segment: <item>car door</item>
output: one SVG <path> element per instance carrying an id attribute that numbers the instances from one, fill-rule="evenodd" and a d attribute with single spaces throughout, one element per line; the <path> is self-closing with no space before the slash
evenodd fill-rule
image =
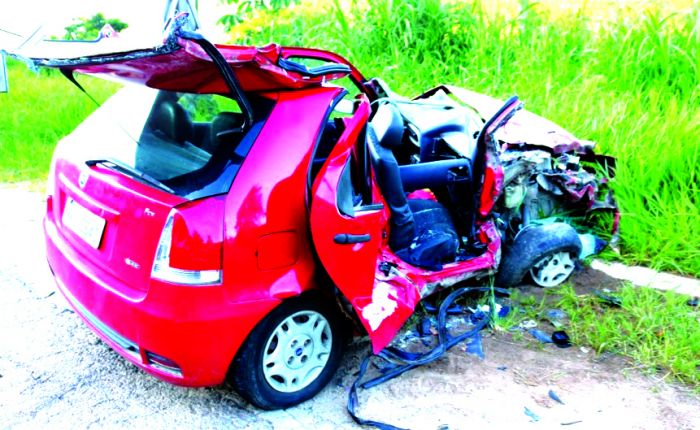
<path id="1" fill-rule="evenodd" d="M 369 114 L 369 103 L 363 98 L 353 116 L 345 119 L 345 129 L 314 182 L 312 189 L 310 221 L 313 241 L 319 258 L 330 278 L 352 305 L 369 336 L 376 354 L 387 345 L 412 313 L 419 296 L 416 288 L 406 288 L 392 282 L 384 272 L 392 266 L 380 266 L 383 249 L 386 245 L 387 227 L 389 212 L 377 188 L 369 178 L 370 172 L 366 157 L 364 133 Z M 363 193 L 363 182 L 370 189 Z"/>

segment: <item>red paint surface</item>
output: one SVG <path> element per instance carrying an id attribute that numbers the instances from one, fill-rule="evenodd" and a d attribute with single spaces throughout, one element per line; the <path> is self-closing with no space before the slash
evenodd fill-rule
<path id="1" fill-rule="evenodd" d="M 313 183 L 310 202 L 308 196 L 308 174 L 313 150 L 332 106 L 344 92 L 341 88 L 325 85 L 325 81 L 342 75 L 308 78 L 278 68 L 277 58 L 309 57 L 348 64 L 342 57 L 323 51 L 269 45 L 263 48 L 219 46 L 246 91 L 262 91 L 277 102 L 227 194 L 191 202 L 152 188 L 98 165 L 89 169 L 91 178 L 84 188 L 76 186 L 84 161 L 58 148 L 56 155 L 55 186 L 48 204 L 45 222 L 48 258 L 60 289 L 90 326 L 117 351 L 143 369 L 169 382 L 195 386 L 221 383 L 237 351 L 255 325 L 283 300 L 317 288 L 317 256 L 336 286 L 353 305 L 377 352 L 389 343 L 423 297 L 442 286 L 495 270 L 500 258 L 500 236 L 489 216 L 502 188 L 503 174 L 496 152 L 485 151 L 483 191 L 479 202 L 478 238 L 486 247 L 485 253 L 470 260 L 448 264 L 438 271 L 421 270 L 402 261 L 388 248 L 389 208 L 358 209 L 352 218 L 337 211 L 337 186 L 349 160 L 361 153 L 362 136 L 371 111 L 367 97 L 359 96 L 353 116 L 344 120 L 345 130 Z M 75 66 L 75 70 L 120 80 L 130 80 L 161 89 L 222 93 L 229 92 L 215 67 L 195 43 L 179 39 L 182 48 L 171 54 L 102 64 Z M 156 245 L 168 215 L 174 209 L 172 267 L 190 270 L 223 269 L 222 285 L 182 286 L 150 279 Z M 98 249 L 91 248 L 63 226 L 60 217 L 69 197 L 107 221 L 104 236 Z M 146 359 L 146 350 L 168 358 L 182 368 L 182 377 L 173 376 L 151 366 Z M 369 242 L 341 245 L 333 241 L 337 234 L 370 234 Z M 130 354 L 108 334 L 110 329 L 139 346 L 138 355 Z M 371 171 L 372 204 L 385 203 Z M 391 311 L 378 318 L 371 315 L 380 303 L 391 304 Z M 365 78 L 351 65 L 350 77 L 360 88 Z M 385 262 L 396 268 L 386 275 L 378 268 Z"/>

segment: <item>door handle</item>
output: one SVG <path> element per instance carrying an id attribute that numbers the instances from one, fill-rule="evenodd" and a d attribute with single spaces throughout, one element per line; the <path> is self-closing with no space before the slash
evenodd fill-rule
<path id="1" fill-rule="evenodd" d="M 368 242 L 371 238 L 370 234 L 336 234 L 333 241 L 337 244 L 352 244 Z"/>

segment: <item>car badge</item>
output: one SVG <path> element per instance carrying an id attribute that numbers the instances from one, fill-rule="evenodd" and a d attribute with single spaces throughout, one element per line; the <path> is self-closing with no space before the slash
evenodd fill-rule
<path id="1" fill-rule="evenodd" d="M 135 269 L 140 269 L 140 264 L 134 261 L 129 258 L 125 258 L 124 260 L 125 264 Z"/>
<path id="2" fill-rule="evenodd" d="M 78 183 L 81 189 L 84 188 L 89 178 L 89 172 L 85 171 L 82 171 L 79 176 L 78 181 Z"/>

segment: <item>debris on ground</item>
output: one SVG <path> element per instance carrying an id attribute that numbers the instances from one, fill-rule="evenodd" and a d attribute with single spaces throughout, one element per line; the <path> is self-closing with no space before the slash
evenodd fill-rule
<path id="1" fill-rule="evenodd" d="M 559 309 L 548 309 L 545 313 L 545 317 L 554 327 L 558 329 L 564 326 L 565 320 L 569 317 L 565 312 Z"/>
<path id="2" fill-rule="evenodd" d="M 553 343 L 553 341 L 551 337 L 541 330 L 534 328 L 531 329 L 527 331 L 536 339 L 540 342 L 543 343 Z"/>
<path id="3" fill-rule="evenodd" d="M 567 348 L 572 345 L 569 336 L 564 330 L 554 331 L 551 338 L 555 345 L 561 348 Z"/>
<path id="4" fill-rule="evenodd" d="M 537 322 L 533 320 L 525 320 L 521 322 L 520 322 L 516 328 L 518 329 L 527 330 L 537 327 Z"/>
<path id="5" fill-rule="evenodd" d="M 555 401 L 563 405 L 565 404 L 560 398 L 554 391 L 550 389 L 548 392 L 549 397 Z"/>
<path id="6" fill-rule="evenodd" d="M 531 422 L 536 422 L 540 420 L 540 417 L 529 409 L 530 408 L 524 407 L 524 413 L 530 418 Z"/>
<path id="7" fill-rule="evenodd" d="M 599 290 L 595 290 L 592 292 L 606 304 L 612 307 L 622 307 L 622 301 L 620 298 L 610 294 L 606 294 L 606 293 Z"/>
<path id="8" fill-rule="evenodd" d="M 347 406 L 347 411 L 357 424 L 370 426 L 385 430 L 394 430 L 399 428 L 382 422 L 364 419 L 358 416 L 356 411 L 359 405 L 358 390 L 372 388 L 398 376 L 407 371 L 432 362 L 442 357 L 449 349 L 462 342 L 466 343 L 465 350 L 483 360 L 484 356 L 481 340 L 480 331 L 488 325 L 497 312 L 503 309 L 500 304 L 495 304 L 492 313 L 490 307 L 481 307 L 477 309 L 467 308 L 472 313 L 469 317 L 462 319 L 471 323 L 466 330 L 456 335 L 451 334 L 448 322 L 448 317 L 450 310 L 454 313 L 456 299 L 474 292 L 491 292 L 493 302 L 493 296 L 497 289 L 501 294 L 508 295 L 508 291 L 490 287 L 462 287 L 450 293 L 441 303 L 437 311 L 437 322 L 434 327 L 429 319 L 425 324 L 426 317 L 421 320 L 419 332 L 436 330 L 437 344 L 427 351 L 416 352 L 390 345 L 375 355 L 369 355 L 361 362 L 359 372 L 349 391 Z M 369 365 L 375 359 L 380 362 L 373 367 L 381 369 L 379 375 L 363 381 Z M 462 311 L 466 308 L 459 307 Z"/>
<path id="9" fill-rule="evenodd" d="M 477 357 L 482 360 L 485 358 L 483 347 L 481 339 L 481 335 L 477 332 L 474 336 L 467 339 L 466 344 L 465 351 L 469 354 Z"/>

